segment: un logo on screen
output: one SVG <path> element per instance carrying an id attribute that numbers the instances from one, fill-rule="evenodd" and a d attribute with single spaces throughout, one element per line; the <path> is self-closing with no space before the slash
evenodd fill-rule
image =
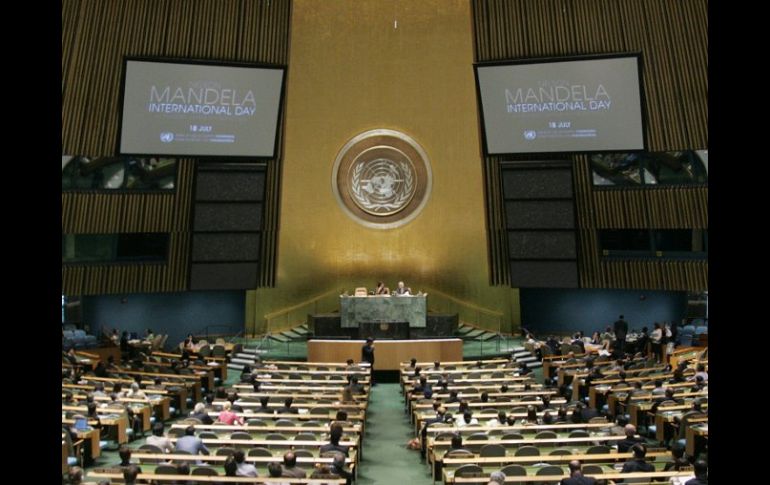
<path id="1" fill-rule="evenodd" d="M 524 131 L 524 138 L 527 140 L 534 140 L 537 136 L 536 131 L 532 130 L 528 130 Z"/>
<path id="2" fill-rule="evenodd" d="M 174 134 L 171 132 L 164 132 L 160 134 L 160 140 L 164 143 L 168 143 L 173 141 L 174 139 Z"/>

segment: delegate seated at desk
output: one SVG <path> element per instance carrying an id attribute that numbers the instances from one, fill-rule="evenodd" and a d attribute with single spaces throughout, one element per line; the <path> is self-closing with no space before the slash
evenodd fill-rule
<path id="1" fill-rule="evenodd" d="M 407 296 L 412 294 L 410 287 L 406 287 L 403 281 L 399 281 L 397 285 L 397 287 L 394 293 L 395 295 L 400 296 Z"/>
<path id="2" fill-rule="evenodd" d="M 376 288 L 373 292 L 373 295 L 390 295 L 390 291 L 388 287 L 387 288 L 381 280 L 377 284 Z"/>

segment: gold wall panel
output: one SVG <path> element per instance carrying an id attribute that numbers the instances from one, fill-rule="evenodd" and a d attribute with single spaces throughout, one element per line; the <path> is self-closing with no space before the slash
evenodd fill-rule
<path id="1" fill-rule="evenodd" d="M 380 278 L 392 287 L 402 278 L 414 289 L 433 287 L 461 299 L 505 314 L 504 330 L 509 330 L 511 320 L 518 327 L 518 293 L 510 288 L 490 286 L 484 215 L 484 188 L 473 71 L 473 53 L 470 4 L 467 0 L 348 0 L 332 1 L 294 0 L 293 4 L 281 197 L 281 231 L 279 237 L 276 286 L 247 294 L 247 331 L 259 333 L 264 329 L 265 315 L 335 289 L 351 291 L 357 286 L 371 287 Z M 422 212 L 412 222 L 396 229 L 378 230 L 363 227 L 346 216 L 335 201 L 330 182 L 335 157 L 343 145 L 358 133 L 379 128 L 398 130 L 415 139 L 427 152 L 433 173 L 432 195 Z"/>

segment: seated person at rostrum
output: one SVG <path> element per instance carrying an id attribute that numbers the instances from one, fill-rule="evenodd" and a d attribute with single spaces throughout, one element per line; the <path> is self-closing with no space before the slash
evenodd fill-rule
<path id="1" fill-rule="evenodd" d="M 378 281 L 377 285 L 375 289 L 372 294 L 375 295 L 390 295 L 390 291 L 388 287 L 386 287 L 382 281 Z"/>
<path id="2" fill-rule="evenodd" d="M 412 294 L 410 287 L 406 287 L 403 281 L 399 281 L 397 285 L 397 287 L 394 293 L 394 294 L 399 296 L 410 295 Z"/>

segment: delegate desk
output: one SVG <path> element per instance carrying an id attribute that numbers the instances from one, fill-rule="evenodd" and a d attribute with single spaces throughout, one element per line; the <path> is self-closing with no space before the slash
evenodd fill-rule
<path id="1" fill-rule="evenodd" d="M 403 361 L 415 357 L 419 360 L 426 361 L 462 360 L 462 340 L 457 338 L 445 339 L 388 340 L 376 340 L 374 344 L 375 352 L 375 370 L 399 370 Z M 361 360 L 361 349 L 366 342 L 362 340 L 342 340 L 312 339 L 308 342 L 308 361 L 331 361 L 344 362 L 348 359 Z"/>
<path id="2" fill-rule="evenodd" d="M 358 328 L 360 322 L 409 322 L 409 328 L 425 328 L 427 311 L 426 296 L 422 295 L 416 296 L 343 296 L 340 299 L 341 328 Z"/>

